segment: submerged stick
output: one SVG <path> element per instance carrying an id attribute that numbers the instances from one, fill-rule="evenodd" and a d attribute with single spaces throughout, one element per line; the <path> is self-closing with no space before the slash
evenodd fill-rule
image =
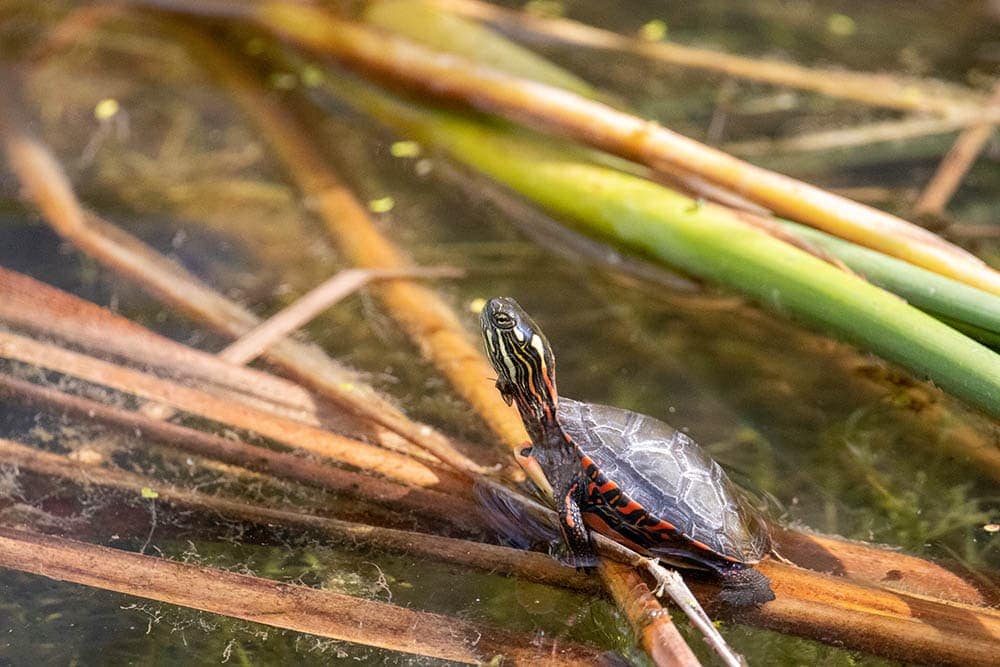
<path id="1" fill-rule="evenodd" d="M 191 316 L 230 336 L 239 337 L 260 323 L 259 319 L 241 306 L 223 297 L 178 265 L 122 230 L 85 211 L 76 198 L 69 180 L 47 147 L 30 132 L 12 98 L 16 91 L 14 80 L 0 76 L 0 86 L 6 93 L 0 96 L 0 130 L 9 162 L 29 196 L 40 209 L 46 222 L 79 249 Z M 463 455 L 441 434 L 428 426 L 413 422 L 370 387 L 315 347 L 285 338 L 268 350 L 268 359 L 331 400 L 419 445 L 456 468 L 479 471 L 480 467 Z"/>
<path id="2" fill-rule="evenodd" d="M 599 650 L 578 644 L 528 637 L 442 615 L 407 609 L 391 604 L 205 567 L 195 566 L 54 537 L 0 527 L 0 566 L 79 584 L 291 630 L 380 648 L 470 664 L 481 664 L 501 655 L 523 664 L 590 664 L 598 660 Z"/>
<path id="3" fill-rule="evenodd" d="M 937 170 L 914 206 L 914 212 L 918 214 L 940 214 L 945 208 L 964 177 L 994 132 L 994 124 L 987 120 L 982 120 L 964 130 L 941 162 Z M 994 91 L 987 108 L 1000 113 L 1000 81 L 994 86 Z"/>

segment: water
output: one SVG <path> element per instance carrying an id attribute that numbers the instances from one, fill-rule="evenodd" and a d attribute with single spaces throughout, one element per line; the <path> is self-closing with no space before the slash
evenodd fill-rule
<path id="1" fill-rule="evenodd" d="M 662 289 L 555 252 L 535 242 L 473 189 L 456 188 L 436 157 L 394 158 L 387 149 L 395 137 L 327 102 L 329 118 L 313 125 L 333 164 L 362 202 L 392 196 L 394 208 L 377 216 L 380 227 L 420 263 L 469 268 L 469 278 L 440 284 L 439 291 L 475 332 L 474 300 L 495 295 L 514 295 L 544 328 L 556 351 L 561 389 L 567 396 L 643 411 L 688 430 L 743 484 L 770 499 L 772 517 L 783 523 L 893 545 L 915 555 L 943 558 L 994 577 L 1000 562 L 997 540 L 982 528 L 999 516 L 995 482 L 956 443 L 964 432 L 997 446 L 997 425 L 879 361 L 725 294 Z M 142 20 L 115 19 L 31 70 L 26 95 L 39 132 L 58 154 L 83 202 L 261 315 L 272 313 L 344 265 L 329 237 L 298 196 L 265 144 L 183 50 Z M 526 634 L 589 642 L 643 660 L 617 610 L 600 598 L 393 553 L 334 543 L 308 532 L 258 527 L 159 507 L 154 531 L 150 500 L 62 484 L 7 467 L 0 479 L 0 522 L 307 585 L 509 628 Z M 438 664 L 429 660 L 319 638 L 1 570 L 0 662 L 12 664 L 325 663 Z M 692 7 L 585 2 L 569 4 L 572 16 L 624 32 L 661 17 L 676 40 L 714 44 L 746 54 L 781 55 L 797 62 L 921 74 L 977 84 L 989 71 L 990 35 L 965 3 L 938 3 L 901 12 L 893 3 L 700 3 Z M 208 465 L 136 437 L 55 415 L 5 405 L 0 417 L 0 435 L 59 452 L 88 451 L 135 472 L 219 493 L 386 525 L 421 528 L 420 521 L 312 489 Z M 491 436 L 367 293 L 345 301 L 307 327 L 308 335 L 332 356 L 357 368 L 413 416 L 475 443 Z M 200 349 L 217 351 L 225 341 L 61 242 L 22 201 L 9 171 L 0 178 L 0 266 L 26 273 Z M 658 67 L 549 44 L 543 51 L 650 115 L 694 137 L 703 138 L 721 82 L 719 77 Z M 739 84 L 723 135 L 725 142 L 783 134 L 790 128 L 828 128 L 895 115 L 802 94 L 789 107 L 775 106 L 773 88 Z M 835 187 L 877 186 L 904 215 L 907 193 L 925 183 L 937 161 L 858 150 L 845 167 L 830 159 L 809 177 Z M 875 658 L 734 623 L 722 627 L 734 647 L 759 664 L 880 664 Z M 63 14 L 57 4 L 0 3 L 0 58 L 26 73 L 25 50 Z M 978 162 L 949 211 L 965 225 L 990 225 L 1000 172 L 988 157 Z M 0 369 L 126 404 L 131 398 L 1 360 Z M 834 13 L 850 16 L 855 32 L 839 37 L 827 28 Z M 122 108 L 111 120 L 95 120 L 93 108 L 110 97 Z M 972 245 L 987 260 L 999 257 L 995 234 Z"/>

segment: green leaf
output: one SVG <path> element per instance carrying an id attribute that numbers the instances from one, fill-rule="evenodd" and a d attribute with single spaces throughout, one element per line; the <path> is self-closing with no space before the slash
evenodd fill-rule
<path id="1" fill-rule="evenodd" d="M 580 78 L 531 51 L 512 42 L 477 23 L 437 9 L 419 0 L 381 0 L 369 3 L 364 14 L 365 22 L 390 31 L 437 50 L 462 56 L 474 62 L 518 76 L 566 89 L 588 97 L 596 97 L 596 91 Z"/>

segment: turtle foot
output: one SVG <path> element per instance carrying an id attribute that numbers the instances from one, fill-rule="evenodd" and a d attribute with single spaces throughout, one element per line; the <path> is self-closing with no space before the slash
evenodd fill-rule
<path id="1" fill-rule="evenodd" d="M 744 607 L 759 606 L 776 598 L 767 577 L 751 567 L 744 567 L 719 571 L 723 586 L 717 597 L 722 601 L 733 607 Z"/>
<path id="2" fill-rule="evenodd" d="M 589 571 L 595 568 L 599 565 L 599 560 L 596 555 L 576 555 L 563 553 L 555 555 L 556 559 L 563 565 L 574 568 L 578 571 Z"/>
<path id="3" fill-rule="evenodd" d="M 595 553 L 574 553 L 570 551 L 561 543 L 550 543 L 549 554 L 563 565 L 568 567 L 572 567 L 579 571 L 588 571 L 599 566 L 599 559 Z"/>

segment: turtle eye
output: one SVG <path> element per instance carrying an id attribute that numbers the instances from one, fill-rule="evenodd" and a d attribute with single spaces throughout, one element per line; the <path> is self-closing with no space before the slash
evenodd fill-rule
<path id="1" fill-rule="evenodd" d="M 499 311 L 493 314 L 493 324 L 499 328 L 506 329 L 513 328 L 515 324 L 514 318 L 501 311 Z"/>

